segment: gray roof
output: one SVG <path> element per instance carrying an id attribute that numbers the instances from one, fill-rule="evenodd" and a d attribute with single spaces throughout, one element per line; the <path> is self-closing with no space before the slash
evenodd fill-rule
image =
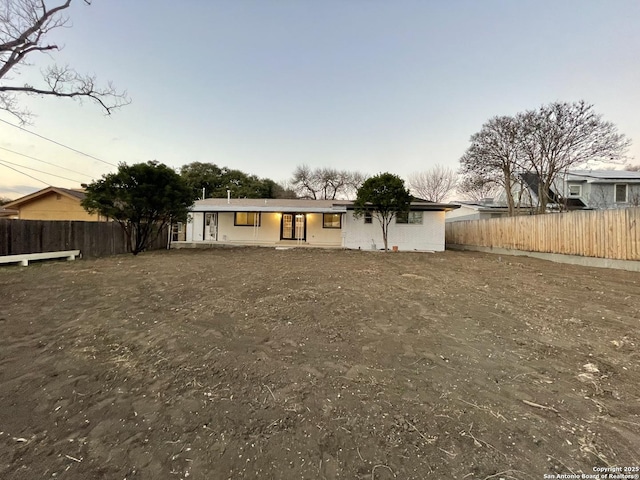
<path id="1" fill-rule="evenodd" d="M 86 192 L 82 191 L 71 189 L 56 187 L 55 186 L 56 189 L 64 192 L 81 200 L 85 199 L 86 197 Z"/>
<path id="2" fill-rule="evenodd" d="M 477 211 L 491 211 L 495 212 L 506 211 L 508 212 L 508 208 L 505 204 L 488 203 L 484 203 L 472 201 L 461 201 L 455 201 L 463 207 L 470 208 Z"/>
<path id="3" fill-rule="evenodd" d="M 298 212 L 302 211 L 312 213 L 346 212 L 346 206 L 352 202 L 337 200 L 319 200 L 297 199 L 242 199 L 210 198 L 209 199 L 197 200 L 191 210 L 194 211 L 228 211 L 285 212 Z"/>
<path id="4" fill-rule="evenodd" d="M 567 180 L 570 181 L 585 181 L 590 182 L 623 180 L 626 181 L 640 181 L 640 172 L 635 171 L 615 170 L 569 170 Z"/>
<path id="5" fill-rule="evenodd" d="M 19 214 L 19 211 L 15 209 L 7 209 L 3 207 L 0 207 L 0 217 L 14 216 Z"/>
<path id="6" fill-rule="evenodd" d="M 353 201 L 341 200 L 284 199 L 240 199 L 210 198 L 202 200 L 197 200 L 191 208 L 191 211 L 205 212 L 210 211 L 222 212 L 226 211 L 231 212 L 245 211 L 260 212 L 295 212 L 318 213 L 341 213 L 353 208 Z M 436 210 L 440 211 L 460 208 L 455 204 L 445 204 L 420 201 L 411 203 L 411 210 Z"/>

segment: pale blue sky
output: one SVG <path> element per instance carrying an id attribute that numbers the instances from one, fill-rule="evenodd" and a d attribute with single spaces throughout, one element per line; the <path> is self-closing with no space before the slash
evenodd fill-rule
<path id="1" fill-rule="evenodd" d="M 374 174 L 387 170 L 404 177 L 438 163 L 456 168 L 470 138 L 491 116 L 515 113 L 553 101 L 585 100 L 635 142 L 629 153 L 640 163 L 640 4 L 637 0 L 509 1 L 247 0 L 182 0 L 95 0 L 90 8 L 77 0 L 69 12 L 74 27 L 54 32 L 52 37 L 66 46 L 52 58 L 127 89 L 134 103 L 106 118 L 95 104 L 43 98 L 25 98 L 23 103 L 36 114 L 32 130 L 112 163 L 154 160 L 176 167 L 194 161 L 213 162 L 279 181 L 289 178 L 297 164 L 343 168 Z M 43 159 L 87 175 L 77 175 L 0 150 L 0 159 L 87 182 L 114 168 L 55 146 L 0 123 L 0 146 Z M 0 166 L 0 194 L 14 197 L 45 186 Z M 54 185 L 72 187 L 79 184 L 30 171 L 32 175 Z M 52 61 L 42 56 L 32 70 Z M 9 114 L 0 111 L 0 119 L 16 122 Z M 19 78 L 34 78 L 27 68 Z"/>

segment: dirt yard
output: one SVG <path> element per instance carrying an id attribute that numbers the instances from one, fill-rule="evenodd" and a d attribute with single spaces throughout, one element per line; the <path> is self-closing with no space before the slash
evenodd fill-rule
<path id="1" fill-rule="evenodd" d="M 161 252 L 72 262 L 52 262 L 0 269 L 0 478 L 5 479 L 364 479 L 543 479 L 584 473 L 605 478 L 614 471 L 638 479 L 640 458 L 640 273 L 562 265 L 533 259 L 466 252 L 432 254 L 239 248 Z"/>

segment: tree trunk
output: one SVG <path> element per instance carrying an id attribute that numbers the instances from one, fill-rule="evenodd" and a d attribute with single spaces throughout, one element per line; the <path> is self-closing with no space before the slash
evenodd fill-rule
<path id="1" fill-rule="evenodd" d="M 386 254 L 388 251 L 388 225 L 389 227 L 390 219 L 388 222 L 386 218 L 385 218 L 383 224 L 382 222 L 383 238 L 384 250 Z"/>
<path id="2" fill-rule="evenodd" d="M 512 186 L 511 181 L 509 178 L 506 183 L 506 192 L 508 211 L 508 216 L 514 216 L 515 214 L 515 205 L 513 197 L 513 190 Z"/>
<path id="3" fill-rule="evenodd" d="M 548 188 L 546 188 L 546 181 L 544 185 L 539 182 L 538 187 L 538 192 L 539 202 L 538 213 L 542 214 L 546 213 L 546 209 L 548 201 Z"/>

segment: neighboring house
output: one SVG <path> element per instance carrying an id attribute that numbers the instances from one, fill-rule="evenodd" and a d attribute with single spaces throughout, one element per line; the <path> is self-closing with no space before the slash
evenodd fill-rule
<path id="1" fill-rule="evenodd" d="M 601 170 L 577 170 L 568 172 L 564 180 L 564 197 L 571 201 L 578 201 L 584 204 L 584 208 L 597 209 L 606 209 L 633 206 L 640 206 L 640 172 L 635 171 Z"/>
<path id="2" fill-rule="evenodd" d="M 548 210 L 610 209 L 640 205 L 640 172 L 617 170 L 571 170 L 559 175 L 554 183 L 547 193 L 549 199 Z M 535 173 L 524 173 L 519 175 L 519 182 L 513 190 L 513 194 L 517 204 L 522 208 L 535 207 L 539 204 L 538 196 L 539 178 Z M 505 191 L 503 191 L 496 197 L 496 204 L 506 205 Z"/>
<path id="3" fill-rule="evenodd" d="M 3 207 L 5 206 L 0 206 L 0 218 L 17 219 L 18 217 L 18 211 L 14 209 L 7 209 Z"/>
<path id="4" fill-rule="evenodd" d="M 455 210 L 447 211 L 445 217 L 446 223 L 468 220 L 476 220 L 505 217 L 509 214 L 507 206 L 494 204 L 492 198 L 490 199 L 484 199 L 480 203 L 469 201 L 456 201 L 455 203 L 460 204 L 460 208 Z"/>
<path id="5" fill-rule="evenodd" d="M 36 220 L 64 220 L 97 221 L 105 220 L 105 218 L 95 214 L 90 214 L 82 207 L 80 203 L 85 197 L 85 193 L 81 190 L 70 189 L 55 187 L 49 187 L 17 199 L 4 205 L 5 209 L 17 210 L 17 219 Z"/>
<path id="6" fill-rule="evenodd" d="M 339 247 L 354 249 L 383 249 L 381 228 L 375 216 L 367 215 L 355 218 L 353 202 L 336 200 L 274 199 L 206 199 L 197 201 L 191 209 L 190 218 L 186 225 L 186 242 L 194 244 L 220 243 L 227 244 L 254 245 Z M 396 246 L 401 250 L 434 251 L 444 251 L 444 234 L 445 212 L 459 207 L 459 205 L 424 202 L 413 202 L 409 213 L 393 220 L 389 230 L 388 241 L 389 248 Z"/>

